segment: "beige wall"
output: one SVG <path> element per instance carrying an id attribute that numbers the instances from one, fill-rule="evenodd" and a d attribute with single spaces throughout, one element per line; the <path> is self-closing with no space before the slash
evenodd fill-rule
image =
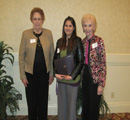
<path id="1" fill-rule="evenodd" d="M 110 108 L 112 113 L 115 112 L 130 112 L 130 96 L 127 94 L 130 90 L 129 86 L 130 82 L 129 80 L 130 76 L 129 72 L 130 70 L 130 36 L 129 30 L 130 26 L 130 0 L 0 0 L 0 41 L 4 41 L 14 48 L 15 63 L 12 71 L 12 66 L 7 67 L 8 74 L 13 76 L 16 88 L 22 93 L 23 99 L 19 101 L 20 109 L 18 115 L 27 114 L 27 110 L 26 103 L 24 87 L 20 81 L 19 75 L 18 56 L 18 52 L 21 36 L 23 30 L 28 29 L 32 27 L 32 25 L 29 18 L 31 9 L 35 7 L 40 7 L 44 10 L 46 18 L 45 22 L 43 26 L 44 27 L 52 30 L 54 38 L 55 43 L 59 37 L 61 37 L 62 26 L 64 19 L 68 16 L 72 16 L 75 18 L 77 25 L 77 31 L 78 35 L 82 38 L 86 35 L 82 32 L 81 21 L 82 16 L 87 13 L 93 14 L 97 17 L 98 26 L 96 34 L 100 36 L 104 39 L 106 47 L 107 57 L 107 78 L 105 90 L 104 94 L 107 102 Z M 49 96 L 50 94 L 49 107 L 49 114 L 57 114 L 57 101 L 55 93 L 55 81 L 50 87 Z M 114 93 L 114 98 L 112 98 L 112 93 Z M 129 54 L 129 55 L 121 55 L 123 54 Z"/>
<path id="2" fill-rule="evenodd" d="M 64 20 L 67 16 L 71 16 L 75 18 L 77 25 L 77 31 L 78 35 L 82 38 L 86 35 L 82 32 L 81 21 L 82 16 L 87 13 L 90 13 L 95 15 L 97 19 L 98 24 L 98 28 L 96 34 L 100 36 L 105 40 L 106 50 L 107 54 L 130 54 L 130 36 L 129 32 L 130 24 L 130 0 L 0 0 L 0 41 L 4 41 L 14 48 L 14 52 L 18 52 L 21 36 L 23 30 L 28 29 L 32 27 L 32 25 L 29 18 L 30 16 L 30 12 L 33 7 L 40 7 L 44 10 L 46 18 L 43 27 L 47 28 L 51 30 L 52 30 L 54 38 L 54 43 L 60 36 L 61 38 L 62 25 Z"/>

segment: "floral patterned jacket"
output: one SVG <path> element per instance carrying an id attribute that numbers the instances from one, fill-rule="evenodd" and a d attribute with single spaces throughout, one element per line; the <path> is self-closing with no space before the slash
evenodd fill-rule
<path id="1" fill-rule="evenodd" d="M 100 85 L 104 87 L 105 86 L 106 74 L 106 57 L 105 50 L 104 41 L 102 40 L 103 39 L 95 35 L 94 34 L 90 40 L 89 38 L 89 42 L 88 57 L 88 63 L 90 74 L 91 78 L 92 76 L 93 82 L 94 83 L 98 83 L 98 85 Z M 85 37 L 82 42 L 84 47 L 84 54 L 86 51 L 86 42 L 87 44 L 86 40 L 87 41 Z"/>

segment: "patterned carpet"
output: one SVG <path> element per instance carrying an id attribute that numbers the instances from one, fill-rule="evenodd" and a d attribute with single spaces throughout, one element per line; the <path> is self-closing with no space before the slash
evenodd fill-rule
<path id="1" fill-rule="evenodd" d="M 113 113 L 111 114 L 105 115 L 103 119 L 101 120 L 130 120 L 130 113 L 116 113 L 118 114 Z M 28 116 L 18 116 L 12 117 L 14 116 L 10 116 L 6 119 L 9 120 L 28 120 L 27 117 Z M 57 117 L 58 116 L 48 116 L 48 120 L 58 120 Z M 81 116 L 77 116 L 77 120 L 81 120 Z M 0 118 L 0 120 L 1 120 L 1 119 Z"/>

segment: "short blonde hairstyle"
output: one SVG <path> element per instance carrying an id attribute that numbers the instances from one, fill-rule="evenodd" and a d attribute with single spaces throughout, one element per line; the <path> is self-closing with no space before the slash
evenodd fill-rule
<path id="1" fill-rule="evenodd" d="M 96 19 L 94 15 L 90 14 L 85 14 L 82 18 L 81 22 L 82 26 L 86 23 L 85 22 L 89 21 L 89 19 L 92 23 L 93 29 L 94 27 L 94 33 L 96 31 L 97 25 Z"/>

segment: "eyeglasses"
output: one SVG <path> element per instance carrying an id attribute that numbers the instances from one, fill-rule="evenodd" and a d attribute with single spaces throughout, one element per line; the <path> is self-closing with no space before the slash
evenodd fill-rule
<path id="1" fill-rule="evenodd" d="M 38 20 L 39 21 L 43 19 L 40 18 L 34 18 L 31 20 L 37 21 Z"/>

